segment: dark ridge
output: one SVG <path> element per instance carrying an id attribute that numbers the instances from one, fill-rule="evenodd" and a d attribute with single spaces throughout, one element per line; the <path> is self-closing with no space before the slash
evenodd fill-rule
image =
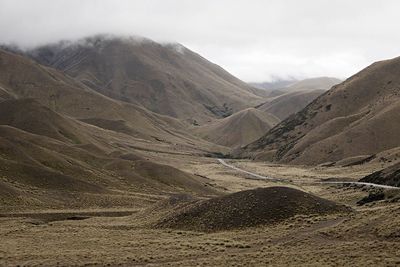
<path id="1" fill-rule="evenodd" d="M 360 178 L 360 182 L 366 182 L 380 184 L 392 186 L 400 187 L 400 163 L 391 166 L 387 168 L 373 173 L 361 179 Z"/>

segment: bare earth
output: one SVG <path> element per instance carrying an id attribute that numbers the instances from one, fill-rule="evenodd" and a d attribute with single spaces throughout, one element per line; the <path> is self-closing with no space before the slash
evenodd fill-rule
<path id="1" fill-rule="evenodd" d="M 158 266 L 192 266 L 196 265 L 211 266 L 221 265 L 230 266 L 300 265 L 315 266 L 398 266 L 400 262 L 400 204 L 392 201 L 379 201 L 360 206 L 356 205 L 357 201 L 368 195 L 368 189 L 362 187 L 334 185 L 311 185 L 293 186 L 315 195 L 351 206 L 355 211 L 349 214 L 296 216 L 279 224 L 212 233 L 152 228 L 152 224 L 164 215 L 162 211 L 148 209 L 154 204 L 145 203 L 139 208 L 134 202 L 131 207 L 102 210 L 88 210 L 48 211 L 20 214 L 0 213 L 0 266 L 56 266 L 72 266 L 120 265 L 125 266 L 141 265 Z M 271 186 L 292 186 L 285 182 L 275 182 L 246 179 L 245 174 L 224 167 L 214 159 L 172 155 L 159 162 L 174 166 L 187 172 L 205 177 L 214 188 L 226 192 L 235 192 L 240 190 Z M 357 179 L 373 171 L 363 167 L 334 168 L 318 167 L 296 167 L 245 161 L 229 161 L 236 166 L 259 174 L 299 181 L 318 181 L 331 178 L 340 179 Z"/>

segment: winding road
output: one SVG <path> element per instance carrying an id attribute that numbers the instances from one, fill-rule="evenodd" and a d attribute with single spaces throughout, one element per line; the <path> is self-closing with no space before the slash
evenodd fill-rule
<path id="1" fill-rule="evenodd" d="M 346 184 L 359 185 L 378 188 L 387 189 L 395 189 L 399 191 L 400 187 L 396 187 L 392 186 L 384 185 L 377 184 L 364 182 L 342 181 L 323 181 L 317 182 L 319 181 L 313 182 L 294 182 L 290 180 L 275 178 L 267 176 L 260 175 L 252 172 L 241 169 L 233 165 L 228 163 L 224 160 L 222 159 L 218 159 L 218 162 L 226 167 L 233 169 L 240 172 L 245 173 L 255 178 L 248 178 L 251 179 L 264 180 L 268 180 L 276 182 L 286 182 L 294 184 L 325 184 L 329 185 L 336 184 Z"/>

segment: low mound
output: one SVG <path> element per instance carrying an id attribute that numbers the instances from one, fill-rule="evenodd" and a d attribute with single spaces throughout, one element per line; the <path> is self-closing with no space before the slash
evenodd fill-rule
<path id="1" fill-rule="evenodd" d="M 217 231 L 254 226 L 264 224 L 273 224 L 297 215 L 326 214 L 351 211 L 349 208 L 304 192 L 299 190 L 287 187 L 270 187 L 268 188 L 261 188 L 239 192 L 220 197 L 198 202 L 188 206 L 178 211 L 159 222 L 156 226 L 164 228 L 174 228 L 187 230 L 206 231 Z"/>
<path id="2" fill-rule="evenodd" d="M 209 124 L 197 128 L 195 132 L 204 139 L 220 145 L 231 147 L 239 147 L 250 143 L 258 139 L 279 122 L 279 119 L 273 115 L 267 113 L 253 108 L 248 108 L 223 119 L 217 120 Z"/>
<path id="3" fill-rule="evenodd" d="M 400 163 L 397 163 L 393 165 L 380 171 L 375 172 L 365 177 L 360 180 L 362 182 L 366 182 L 380 184 L 400 187 Z"/>

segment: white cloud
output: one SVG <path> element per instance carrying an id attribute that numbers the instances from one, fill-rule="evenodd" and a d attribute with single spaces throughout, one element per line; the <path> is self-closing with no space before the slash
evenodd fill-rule
<path id="1" fill-rule="evenodd" d="M 246 81 L 261 81 L 279 77 L 290 77 L 334 76 L 342 78 L 349 76 L 374 61 L 400 55 L 400 41 L 398 17 L 397 13 L 400 8 L 400 2 L 395 0 L 378 1 L 374 0 L 329 0 L 246 0 L 157 0 L 34 0 L 0 0 L 0 42 L 31 46 L 64 39 L 74 39 L 98 33 L 108 33 L 146 36 L 157 41 L 174 41 L 182 43 Z"/>

